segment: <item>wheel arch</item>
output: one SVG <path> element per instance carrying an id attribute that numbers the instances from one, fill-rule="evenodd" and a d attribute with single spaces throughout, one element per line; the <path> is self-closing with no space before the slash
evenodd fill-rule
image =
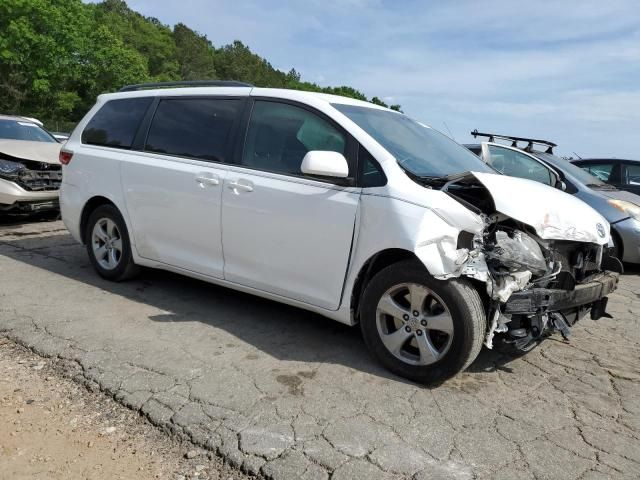
<path id="1" fill-rule="evenodd" d="M 360 312 L 360 302 L 363 293 L 371 278 L 383 269 L 392 264 L 405 260 L 414 259 L 421 264 L 422 263 L 413 251 L 400 248 L 389 248 L 378 252 L 373 255 L 363 263 L 356 277 L 352 291 L 350 303 L 354 324 L 359 322 Z"/>
<path id="2" fill-rule="evenodd" d="M 91 214 L 94 210 L 100 206 L 105 205 L 112 205 L 120 211 L 120 215 L 122 212 L 114 202 L 106 197 L 97 195 L 89 199 L 85 204 L 82 211 L 80 219 L 80 230 L 79 230 L 83 245 L 86 241 L 86 228 L 88 220 Z"/>

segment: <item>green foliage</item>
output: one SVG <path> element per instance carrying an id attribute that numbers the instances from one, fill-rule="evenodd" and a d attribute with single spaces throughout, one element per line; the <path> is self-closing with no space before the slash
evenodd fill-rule
<path id="1" fill-rule="evenodd" d="M 130 9 L 123 0 L 105 0 L 97 4 L 87 4 L 79 0 L 0 0 L 0 112 L 22 114 L 60 123 L 79 120 L 93 104 L 100 93 L 114 91 L 127 84 L 151 81 L 221 79 L 245 81 L 261 87 L 286 88 L 335 94 L 365 100 L 365 95 L 349 86 L 322 87 L 314 83 L 303 81 L 299 72 L 293 69 L 286 73 L 275 68 L 265 59 L 254 53 L 239 40 L 216 49 L 207 38 L 183 24 L 178 24 L 172 29 L 154 18 L 146 17 Z M 379 105 L 388 106 L 376 96 L 370 100 Z M 390 105 L 392 109 L 400 111 L 400 105 Z"/>

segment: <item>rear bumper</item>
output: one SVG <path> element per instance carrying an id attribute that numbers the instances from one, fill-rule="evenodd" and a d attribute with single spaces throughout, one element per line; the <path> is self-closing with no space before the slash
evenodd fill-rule
<path id="1" fill-rule="evenodd" d="M 508 314 L 532 314 L 550 312 L 565 312 L 592 306 L 604 298 L 618 287 L 619 273 L 607 271 L 587 283 L 577 285 L 573 291 L 566 290 L 537 288 L 513 293 L 505 305 L 503 313 Z"/>

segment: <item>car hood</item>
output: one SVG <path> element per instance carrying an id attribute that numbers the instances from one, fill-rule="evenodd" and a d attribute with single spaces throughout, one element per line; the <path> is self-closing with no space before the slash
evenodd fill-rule
<path id="1" fill-rule="evenodd" d="M 53 164 L 59 164 L 59 152 L 62 144 L 54 143 L 31 141 L 12 140 L 0 139 L 0 157 L 12 160 L 29 160 Z"/>
<path id="2" fill-rule="evenodd" d="M 640 206 L 640 196 L 631 192 L 615 189 L 592 189 L 592 190 L 608 198 L 627 201 L 639 206 Z"/>
<path id="3" fill-rule="evenodd" d="M 577 198 L 562 191 L 535 181 L 503 175 L 487 173 L 471 172 L 474 177 L 488 190 L 494 202 L 496 211 L 533 227 L 540 238 L 544 239 L 581 241 L 603 245 L 609 243 L 610 227 L 605 218 L 587 204 Z"/>

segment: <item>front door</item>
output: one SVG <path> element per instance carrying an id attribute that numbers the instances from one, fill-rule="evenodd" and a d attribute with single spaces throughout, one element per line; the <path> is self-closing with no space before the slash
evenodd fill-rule
<path id="1" fill-rule="evenodd" d="M 227 170 L 223 163 L 231 152 L 232 135 L 243 104 L 242 99 L 200 98 L 168 98 L 160 101 L 149 129 L 144 153 L 131 155 L 129 161 L 122 163 L 121 177 L 128 211 L 133 227 L 137 252 L 142 257 L 213 277 L 223 278 L 222 242 L 220 228 L 222 190 Z"/>
<path id="2" fill-rule="evenodd" d="M 338 309 L 350 253 L 360 192 L 358 188 L 339 185 L 326 180 L 304 176 L 300 168 L 304 155 L 310 150 L 329 150 L 347 154 L 347 135 L 327 119 L 305 108 L 289 104 L 257 99 L 254 105 L 241 158 L 240 165 L 230 168 L 224 183 L 222 229 L 225 264 L 224 273 L 226 280 L 328 309 Z M 350 178 L 354 173 L 353 163 L 350 167 Z"/>

